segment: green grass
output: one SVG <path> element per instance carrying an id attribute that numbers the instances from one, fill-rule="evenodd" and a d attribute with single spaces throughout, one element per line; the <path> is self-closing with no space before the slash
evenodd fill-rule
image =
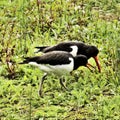
<path id="1" fill-rule="evenodd" d="M 119 19 L 120 13 L 120 2 L 117 0 L 100 0 L 96 1 L 92 0 L 66 0 L 68 1 L 60 0 L 53 1 L 51 0 L 41 0 L 37 5 L 36 0 L 4 0 L 0 2 L 0 63 L 0 119 L 4 120 L 64 120 L 120 120 L 120 74 L 120 23 Z M 34 47 L 40 45 L 53 45 L 60 42 L 70 40 L 76 40 L 85 42 L 88 44 L 95 45 L 100 49 L 99 58 L 102 69 L 101 73 L 96 72 L 92 73 L 87 69 L 82 67 L 75 71 L 72 76 L 65 76 L 66 79 L 65 84 L 69 88 L 71 92 L 64 91 L 59 84 L 59 80 L 54 76 L 49 76 L 45 82 L 43 88 L 44 98 L 38 97 L 39 82 L 43 74 L 39 69 L 31 66 L 25 65 L 19 65 L 18 63 L 22 61 L 23 57 L 30 56 L 34 56 Z M 95 64 L 91 57 L 90 61 L 94 66 Z M 12 65 L 8 63 L 11 61 Z"/>

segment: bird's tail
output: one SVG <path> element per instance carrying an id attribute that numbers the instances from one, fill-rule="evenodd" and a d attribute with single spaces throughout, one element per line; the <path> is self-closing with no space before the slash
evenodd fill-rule
<path id="1" fill-rule="evenodd" d="M 28 64 L 31 60 L 31 58 L 29 57 L 25 57 L 22 63 L 21 61 L 19 64 Z"/>
<path id="2" fill-rule="evenodd" d="M 36 51 L 35 52 L 35 53 L 42 52 L 43 52 L 45 48 L 50 47 L 48 46 L 40 46 L 38 47 L 34 47 L 38 50 Z"/>

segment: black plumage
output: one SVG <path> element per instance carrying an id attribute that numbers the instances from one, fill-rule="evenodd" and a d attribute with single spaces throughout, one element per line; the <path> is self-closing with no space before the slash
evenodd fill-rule
<path id="1" fill-rule="evenodd" d="M 62 42 L 56 45 L 52 46 L 46 46 L 42 47 L 44 46 L 36 47 L 38 50 L 39 53 L 40 51 L 44 53 L 46 53 L 52 51 L 64 51 L 71 52 L 72 50 L 71 46 L 77 46 L 78 48 L 77 55 L 81 54 L 87 56 L 88 60 L 91 56 L 92 57 L 96 56 L 99 52 L 98 48 L 94 46 L 88 45 L 84 44 L 86 43 L 80 42 L 69 41 L 67 42 Z"/>
<path id="2" fill-rule="evenodd" d="M 41 97 L 42 93 L 42 88 L 43 80 L 44 82 L 46 75 L 47 77 L 47 73 L 50 74 L 54 73 L 55 74 L 60 77 L 60 84 L 66 89 L 67 89 L 64 85 L 61 78 L 62 76 L 68 74 L 79 67 L 80 66 L 86 66 L 87 68 L 87 57 L 83 55 L 78 55 L 74 57 L 74 56 L 67 52 L 63 51 L 51 51 L 53 52 L 49 52 L 40 56 L 30 57 L 26 57 L 24 61 L 19 64 L 29 64 L 34 65 L 38 67 L 43 71 L 45 72 L 45 74 L 42 78 L 41 82 L 40 83 L 40 87 L 39 94 Z"/>
<path id="3" fill-rule="evenodd" d="M 66 42 L 62 42 L 57 44 L 58 45 L 50 46 L 45 46 L 35 47 L 39 50 L 36 52 L 41 52 L 46 53 L 52 51 L 65 51 L 70 53 L 74 56 L 81 54 L 86 56 L 87 58 L 88 59 L 92 57 L 93 57 L 98 67 L 100 73 L 101 71 L 101 69 L 97 56 L 99 52 L 98 48 L 96 46 L 90 45 L 86 45 L 85 43 L 76 41 L 70 41 Z M 75 46 L 77 47 L 77 51 L 76 51 L 72 53 L 72 51 L 74 51 L 72 47 Z"/>
<path id="4" fill-rule="evenodd" d="M 69 64 L 70 62 L 71 61 L 67 58 L 72 57 L 72 58 L 74 57 L 70 54 L 66 52 L 62 51 L 54 51 L 47 53 L 42 55 L 42 56 L 28 57 L 26 57 L 24 62 L 23 63 L 35 62 L 39 64 L 45 64 L 54 65 Z"/>
<path id="5" fill-rule="evenodd" d="M 71 62 L 69 58 L 72 58 L 74 63 L 73 68 L 74 71 L 76 69 L 80 66 L 86 66 L 87 64 L 87 57 L 83 55 L 79 55 L 75 57 L 70 54 L 70 53 L 63 51 L 51 51 L 53 52 L 49 52 L 45 54 L 44 54 L 41 56 L 30 57 L 26 57 L 24 61 L 19 64 L 29 64 L 30 62 L 34 62 L 38 64 L 45 64 L 43 65 L 47 64 L 55 66 L 56 65 L 63 65 L 70 64 L 70 62 Z"/>

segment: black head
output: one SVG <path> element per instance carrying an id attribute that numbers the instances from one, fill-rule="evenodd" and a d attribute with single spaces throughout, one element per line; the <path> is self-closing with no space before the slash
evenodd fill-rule
<path id="1" fill-rule="evenodd" d="M 98 68 L 99 72 L 101 72 L 101 68 L 100 63 L 98 59 L 98 56 L 97 56 L 99 52 L 98 48 L 94 46 L 89 46 L 87 50 L 86 51 L 87 55 L 85 55 L 89 58 L 88 59 L 91 57 L 93 57 L 95 61 Z"/>
<path id="2" fill-rule="evenodd" d="M 97 56 L 97 55 L 99 52 L 98 48 L 94 46 L 89 46 L 87 50 L 86 51 L 87 56 L 88 58 Z"/>
<path id="3" fill-rule="evenodd" d="M 84 55 L 77 55 L 74 59 L 74 70 L 78 68 L 80 66 L 86 66 L 88 62 L 87 59 L 88 58 Z"/>

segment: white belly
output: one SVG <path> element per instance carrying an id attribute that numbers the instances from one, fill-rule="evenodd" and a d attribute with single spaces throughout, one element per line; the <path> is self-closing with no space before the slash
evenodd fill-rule
<path id="1" fill-rule="evenodd" d="M 69 58 L 71 62 L 70 63 L 70 64 L 59 65 L 55 65 L 43 64 L 38 64 L 34 62 L 30 62 L 29 64 L 34 65 L 40 68 L 40 70 L 41 70 L 49 74 L 52 74 L 53 73 L 59 76 L 69 74 L 73 69 L 73 59 L 71 58 Z"/>

